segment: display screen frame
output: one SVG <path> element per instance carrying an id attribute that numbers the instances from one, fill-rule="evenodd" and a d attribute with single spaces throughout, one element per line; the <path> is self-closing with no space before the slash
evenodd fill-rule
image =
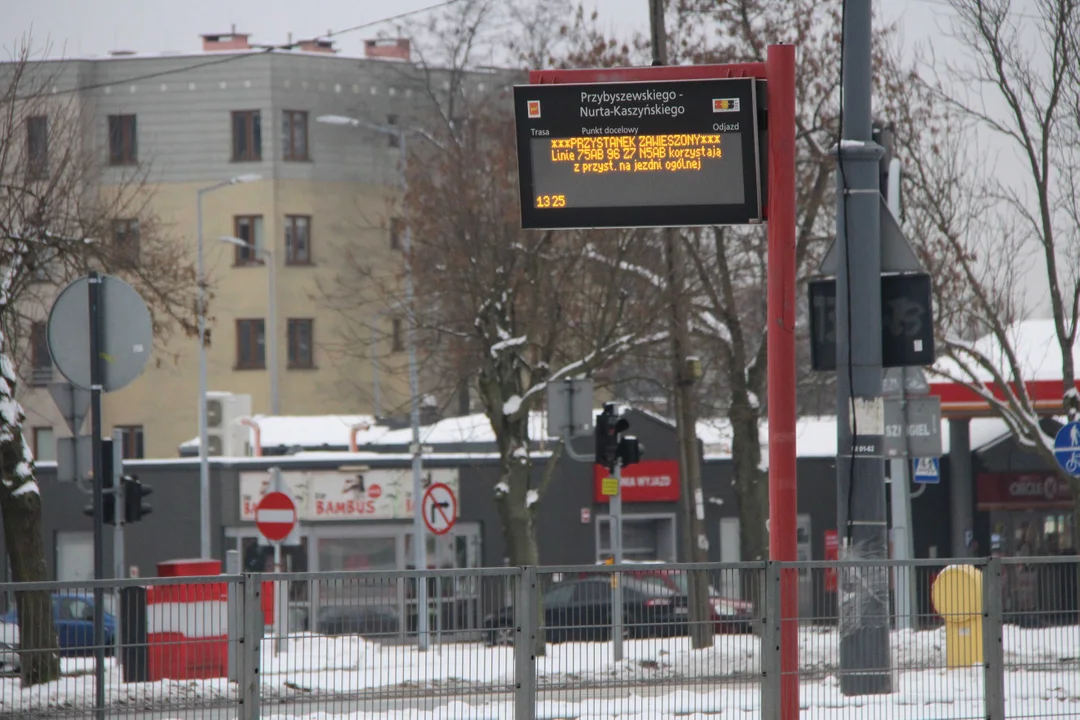
<path id="1" fill-rule="evenodd" d="M 530 84 L 514 86 L 514 96 L 522 225 L 523 229 L 575 229 L 759 224 L 763 221 L 762 163 L 758 106 L 759 85 L 755 78 L 728 78 L 592 83 Z M 709 134 L 715 132 L 701 119 L 708 116 L 700 104 L 708 97 L 738 98 L 740 110 L 729 113 L 716 113 L 712 121 L 739 121 L 742 167 L 732 171 L 741 175 L 744 193 L 743 203 L 689 204 L 650 204 L 647 199 L 641 205 L 537 208 L 532 158 L 532 140 L 582 137 L 581 92 L 602 93 L 606 91 L 611 94 L 650 91 L 657 93 L 674 91 L 696 103 L 696 107 L 684 117 L 591 117 L 584 121 L 594 127 L 621 127 L 634 122 L 641 135 L 693 133 Z M 529 101 L 540 100 L 541 118 L 530 118 Z M 668 171 L 657 171 L 655 180 L 662 183 Z M 547 129 L 548 135 L 533 134 Z M 616 173 L 606 177 L 618 178 Z"/>

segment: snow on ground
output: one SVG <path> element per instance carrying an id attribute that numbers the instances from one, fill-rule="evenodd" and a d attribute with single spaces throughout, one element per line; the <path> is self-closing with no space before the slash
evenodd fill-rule
<path id="1" fill-rule="evenodd" d="M 330 638 L 307 634 L 289 638 L 287 652 L 276 654 L 273 640 L 263 642 L 262 680 L 264 698 L 328 700 L 345 696 L 411 698 L 434 691 L 446 696 L 437 712 L 348 716 L 357 720 L 443 720 L 511 717 L 512 704 L 504 707 L 515 684 L 513 648 L 464 643 L 434 644 L 428 653 L 419 653 L 413 646 L 381 644 L 354 637 Z M 711 649 L 691 650 L 688 637 L 626 641 L 624 661 L 615 664 L 610 643 L 549 644 L 546 656 L 537 659 L 537 683 L 540 694 L 591 687 L 604 698 L 565 704 L 540 717 L 557 718 L 662 718 L 689 713 L 754 712 L 759 708 L 760 649 L 756 636 L 717 636 Z M 825 720 L 852 718 L 912 720 L 980 717 L 982 704 L 981 670 L 945 670 L 945 631 L 893 631 L 891 638 L 897 683 L 891 696 L 845 698 L 837 688 L 838 637 L 834 628 L 804 628 L 799 631 L 803 717 Z M 1034 629 L 1005 626 L 1007 698 L 1017 709 L 1010 717 L 1080 717 L 1080 627 Z M 110 660 L 107 676 L 108 705 L 161 709 L 235 701 L 236 689 L 223 679 L 124 684 Z M 94 690 L 91 659 L 64 659 L 65 678 L 23 691 L 15 678 L 0 679 L 0 716 L 16 710 L 84 709 L 91 706 Z M 660 689 L 657 697 L 632 694 L 635 687 Z M 483 707 L 459 708 L 461 698 L 484 702 Z"/>

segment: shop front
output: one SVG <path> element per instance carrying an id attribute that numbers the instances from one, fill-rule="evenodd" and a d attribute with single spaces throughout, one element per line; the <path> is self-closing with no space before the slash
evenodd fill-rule
<path id="1" fill-rule="evenodd" d="M 1007 472 L 1003 473 L 982 473 L 977 476 L 977 510 L 989 513 L 990 553 L 983 553 L 1004 557 L 1060 556 L 1075 555 L 1073 524 L 1073 497 L 1069 486 L 1053 472 Z M 1055 610 L 1071 597 L 1070 605 L 1075 606 L 1074 592 L 1065 593 L 1064 588 L 1075 588 L 1075 563 L 1049 564 L 1009 564 L 1006 569 L 1004 606 L 1006 612 L 1027 613 L 1038 616 Z"/>
<path id="2" fill-rule="evenodd" d="M 676 512 L 680 493 L 679 465 L 675 460 L 650 460 L 623 467 L 620 490 L 623 504 L 623 558 L 625 562 L 677 562 Z M 611 516 L 608 511 L 610 497 L 604 493 L 604 479 L 611 476 L 601 465 L 594 465 L 594 502 L 598 508 L 595 530 L 596 562 L 603 562 L 613 557 Z"/>
<path id="3" fill-rule="evenodd" d="M 294 497 L 300 527 L 282 553 L 282 570 L 296 572 L 389 571 L 414 569 L 412 470 L 357 468 L 282 471 L 284 490 Z M 290 583 L 290 619 L 293 628 L 332 633 L 336 627 L 365 629 L 372 634 L 405 633 L 416 628 L 416 580 L 383 578 L 345 579 L 339 577 Z M 244 572 L 273 571 L 273 551 L 259 536 L 254 526 L 255 509 L 260 499 L 274 488 L 268 470 L 242 471 L 239 476 L 239 525 L 226 529 L 226 549 L 239 550 Z M 438 609 L 432 608 L 432 627 L 453 630 L 475 626 L 479 613 L 478 602 L 480 589 L 474 578 L 459 578 L 430 583 L 429 598 L 439 598 Z M 481 565 L 481 538 L 479 522 L 458 522 L 445 534 L 426 533 L 428 569 L 475 568 Z M 458 469 L 434 468 L 424 470 L 424 487 L 442 483 L 460 498 Z"/>

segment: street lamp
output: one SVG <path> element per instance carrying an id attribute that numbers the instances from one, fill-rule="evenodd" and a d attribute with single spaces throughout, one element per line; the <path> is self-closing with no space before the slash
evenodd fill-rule
<path id="1" fill-rule="evenodd" d="M 210 493 L 208 447 L 207 388 L 206 317 L 206 284 L 203 249 L 203 227 L 202 206 L 205 195 L 228 186 L 261 180 L 262 176 L 258 174 L 242 174 L 197 191 L 197 313 L 199 344 L 199 448 L 200 472 L 200 558 L 211 558 L 210 509 Z"/>
<path id="2" fill-rule="evenodd" d="M 268 364 L 270 376 L 271 402 L 271 415 L 280 415 L 277 331 L 276 286 L 276 265 L 273 253 L 269 248 L 257 247 L 253 244 L 233 236 L 221 236 L 218 241 L 247 249 L 257 256 L 262 255 L 268 268 L 268 330 L 266 334 L 266 352 L 269 356 Z"/>
<path id="3" fill-rule="evenodd" d="M 414 566 L 419 573 L 427 570 L 427 555 L 426 548 L 427 534 L 423 517 L 422 500 L 423 496 L 422 461 L 420 438 L 420 409 L 416 343 L 416 329 L 414 305 L 414 283 L 411 259 L 411 231 L 405 222 L 403 241 L 406 269 L 405 277 L 408 318 L 407 336 L 410 390 L 410 408 L 412 436 L 411 448 L 413 479 L 413 544 Z M 401 189 L 403 201 L 408 194 L 406 136 L 411 132 L 421 135 L 437 145 L 431 137 L 419 129 L 383 126 L 355 118 L 337 115 L 321 115 L 316 118 L 317 122 L 338 126 L 361 127 L 383 134 L 397 137 L 401 163 Z M 428 606 L 426 578 L 419 576 L 417 580 L 417 615 L 418 647 L 419 651 L 426 651 L 429 645 L 428 630 Z"/>

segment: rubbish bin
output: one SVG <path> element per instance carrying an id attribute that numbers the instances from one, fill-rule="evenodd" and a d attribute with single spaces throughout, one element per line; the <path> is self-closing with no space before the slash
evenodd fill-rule
<path id="1" fill-rule="evenodd" d="M 946 567 L 932 584 L 931 595 L 935 609 L 942 617 L 945 623 L 947 664 L 948 668 L 968 667 L 983 663 L 982 592 L 982 574 L 980 570 L 969 565 Z"/>

